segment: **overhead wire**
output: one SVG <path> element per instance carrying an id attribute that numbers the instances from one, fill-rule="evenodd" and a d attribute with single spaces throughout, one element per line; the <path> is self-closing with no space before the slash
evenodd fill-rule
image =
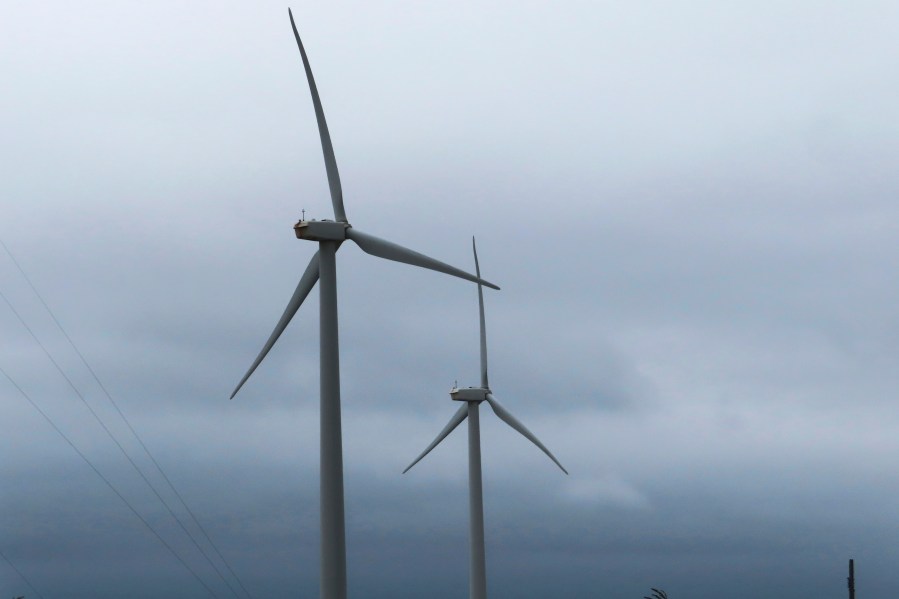
<path id="1" fill-rule="evenodd" d="M 236 597 L 236 592 L 207 555 L 155 487 L 128 453 L 125 448 L 99 416 L 70 378 L 62 369 L 60 365 L 15 308 L 4 293 L 0 289 L 0 296 L 4 301 L 22 325 L 28 332 L 72 390 L 85 406 L 133 468 L 167 510 L 222 579 Z"/>
<path id="2" fill-rule="evenodd" d="M 43 307 L 92 377 L 163 479 L 168 487 L 177 498 L 179 502 L 223 564 L 247 596 L 253 599 L 253 595 L 247 590 L 242 581 L 219 549 L 167 475 L 126 416 L 68 333 L 65 329 L 12 252 L 1 238 L 0 244 Z M 237 594 L 212 561 L 200 547 L 194 538 L 187 530 L 170 508 L 169 511 L 204 556 L 235 595 Z M 160 497 L 161 501 L 168 507 L 165 501 Z"/>
<path id="3" fill-rule="evenodd" d="M 122 501 L 129 509 L 162 544 L 194 577 L 214 598 L 218 599 L 218 595 L 204 582 L 197 573 L 171 546 L 135 508 L 125 497 L 74 443 L 53 421 L 18 383 L 0 365 L 0 372 L 63 439 L 95 473 Z"/>
<path id="4" fill-rule="evenodd" d="M 29 580 L 12 562 L 1 550 L 0 552 L 0 556 L 19 576 L 25 583 L 38 597 L 38 599 L 43 599 L 43 597 L 39 591 L 35 588 Z"/>
<path id="5" fill-rule="evenodd" d="M 235 597 L 239 597 L 235 589 L 189 530 L 130 455 L 82 394 L 77 387 L 13 305 L 5 294 L 0 289 L 0 296 L 76 395 L 140 477 L 166 509 L 203 557 L 209 564 Z M 195 523 L 226 567 L 246 594 L 252 599 L 252 596 L 214 543 L 156 460 L 97 376 L 73 341 L 35 287 L 6 244 L 0 239 L 0 243 L 41 303 L 97 382 L 130 430 L 171 489 L 188 512 Z"/>

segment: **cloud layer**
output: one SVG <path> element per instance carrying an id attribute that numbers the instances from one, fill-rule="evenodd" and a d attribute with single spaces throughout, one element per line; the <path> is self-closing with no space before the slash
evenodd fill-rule
<path id="1" fill-rule="evenodd" d="M 361 228 L 470 269 L 470 236 L 476 235 L 483 274 L 504 289 L 486 294 L 491 386 L 572 473 L 567 479 L 537 450 L 486 411 L 482 418 L 489 587 L 495 597 L 641 597 L 654 585 L 676 597 L 824 596 L 844 592 L 846 559 L 856 558 L 859 592 L 882 595 L 895 586 L 897 374 L 897 149 L 896 5 L 758 2 L 750 8 L 695 2 L 676 5 L 439 3 L 295 8 L 329 120 L 350 219 Z M 273 326 L 312 252 L 289 229 L 301 213 L 326 219 L 331 211 L 312 109 L 284 6 L 162 2 L 140 8 L 96 1 L 74 7 L 54 2 L 10 6 L 0 30 L 0 59 L 8 88 L 1 98 L 4 217 L 0 234 L 254 597 L 316 596 L 318 584 L 318 297 L 313 293 L 268 359 L 234 402 L 226 399 Z M 451 417 L 450 386 L 475 384 L 478 371 L 476 292 L 469 284 L 373 258 L 346 244 L 338 256 L 350 593 L 358 597 L 458 597 L 467 589 L 467 480 L 463 428 L 406 475 L 399 474 Z M 197 597 L 208 593 L 15 390 L 2 382 L 0 456 L 0 549 L 45 597 Z M 12 311 L 0 304 L 1 365 L 219 596 L 232 595 L 129 466 Z M 160 477 L 5 254 L 0 253 L 0 289 L 130 454 L 156 482 Z M 2 589 L 17 596 L 35 593 L 4 563 Z"/>

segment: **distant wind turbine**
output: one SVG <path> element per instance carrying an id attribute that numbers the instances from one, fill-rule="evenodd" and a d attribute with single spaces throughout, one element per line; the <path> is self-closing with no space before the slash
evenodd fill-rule
<path id="1" fill-rule="evenodd" d="M 318 242 L 320 248 L 311 259 L 279 321 L 257 357 L 232 394 L 232 399 L 265 357 L 317 282 L 320 282 L 320 489 L 321 537 L 320 596 L 325 599 L 346 599 L 346 559 L 339 372 L 338 325 L 336 294 L 336 251 L 346 239 L 353 241 L 365 252 L 375 256 L 441 272 L 499 289 L 494 285 L 466 272 L 414 251 L 363 232 L 351 226 L 346 217 L 336 161 L 324 114 L 309 63 L 292 15 L 289 9 L 291 25 L 302 59 L 312 98 L 322 145 L 335 220 L 301 220 L 294 227 L 297 238 Z"/>
<path id="2" fill-rule="evenodd" d="M 468 417 L 469 481 L 470 535 L 470 599 L 487 599 L 482 486 L 479 417 L 479 404 L 486 400 L 499 418 L 537 446 L 566 474 L 568 473 L 551 452 L 519 421 L 497 401 L 488 385 L 484 304 L 482 287 L 479 282 L 478 290 L 480 325 L 480 350 L 481 386 L 461 389 L 456 386 L 450 391 L 451 399 L 463 403 L 436 438 L 403 472 L 407 472 L 441 442 L 464 420 Z M 474 237 L 472 243 L 477 276 L 480 280 L 480 272 Z"/>

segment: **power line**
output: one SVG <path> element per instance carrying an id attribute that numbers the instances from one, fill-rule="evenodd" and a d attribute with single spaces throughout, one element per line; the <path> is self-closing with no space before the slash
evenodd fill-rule
<path id="1" fill-rule="evenodd" d="M 164 471 L 114 399 L 47 303 L 4 241 L 0 238 L 0 243 L 30 288 L 81 361 L 136 440 L 179 501 L 216 554 L 247 596 L 253 599 L 252 595 L 246 588 L 239 577 L 225 558 L 200 522 Z M 231 586 L 208 557 L 199 546 L 193 536 L 185 529 L 188 535 L 203 555 L 229 587 L 236 596 L 236 594 Z M 184 528 L 179 519 L 172 513 L 179 525 Z"/>
<path id="2" fill-rule="evenodd" d="M 0 296 L 11 310 L 22 325 L 28 332 L 72 390 L 85 406 L 133 468 L 171 515 L 207 561 L 211 564 L 216 572 L 237 598 L 237 594 L 220 572 L 197 542 L 195 538 L 187 529 L 165 500 L 139 467 L 112 432 L 86 400 L 84 396 L 50 353 L 12 304 L 4 293 L 0 290 Z"/>
<path id="3" fill-rule="evenodd" d="M 218 599 L 216 594 L 187 563 L 159 534 L 149 523 L 97 468 L 87 457 L 34 401 L 1 366 L 0 372 L 36 410 L 97 475 L 122 501 L 131 511 L 163 545 L 194 577 L 212 596 Z"/>
<path id="4" fill-rule="evenodd" d="M 37 595 L 39 599 L 43 599 L 43 597 L 35 588 L 28 579 L 7 557 L 1 550 L 0 555 L 7 564 L 13 569 L 32 591 Z"/>

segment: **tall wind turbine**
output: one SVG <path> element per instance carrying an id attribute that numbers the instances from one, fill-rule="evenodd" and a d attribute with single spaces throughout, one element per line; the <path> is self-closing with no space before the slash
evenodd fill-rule
<path id="1" fill-rule="evenodd" d="M 494 285 L 466 272 L 414 251 L 358 230 L 350 225 L 345 214 L 336 160 L 320 100 L 308 60 L 290 10 L 291 25 L 302 59 L 312 98 L 322 145 L 335 220 L 302 220 L 294 226 L 296 238 L 318 242 L 320 248 L 312 257 L 279 321 L 257 357 L 232 394 L 232 399 L 265 357 L 317 282 L 320 290 L 320 480 L 321 544 L 320 595 L 323 599 L 346 599 L 345 527 L 342 454 L 336 272 L 335 252 L 345 240 L 351 240 L 365 252 L 375 256 L 441 272 L 499 289 Z"/>
<path id="2" fill-rule="evenodd" d="M 404 474 L 430 452 L 464 420 L 468 417 L 469 481 L 470 534 L 470 599 L 486 599 L 486 575 L 480 440 L 479 417 L 479 404 L 486 400 L 500 419 L 533 443 L 547 455 L 564 473 L 569 474 L 548 449 L 519 421 L 496 400 L 488 384 L 485 321 L 482 285 L 478 282 L 478 290 L 480 325 L 480 351 L 481 381 L 480 387 L 454 388 L 450 391 L 451 398 L 462 403 L 458 410 L 430 445 L 404 470 Z M 480 281 L 480 272 L 474 237 L 472 243 L 477 276 Z"/>

